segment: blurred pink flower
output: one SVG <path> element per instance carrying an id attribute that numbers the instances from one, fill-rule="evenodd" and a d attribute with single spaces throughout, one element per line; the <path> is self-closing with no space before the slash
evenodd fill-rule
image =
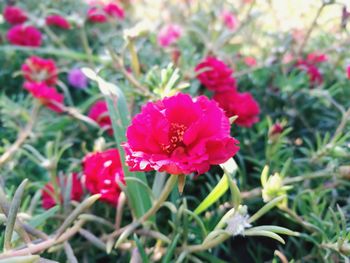
<path id="1" fill-rule="evenodd" d="M 327 55 L 323 53 L 319 52 L 313 52 L 308 54 L 306 59 L 309 64 L 316 64 L 324 62 L 326 62 L 328 59 Z"/>
<path id="2" fill-rule="evenodd" d="M 52 183 L 51 182 L 46 184 L 42 190 L 42 207 L 47 210 L 58 204 L 54 198 L 55 193 L 54 192 L 54 188 Z M 77 173 L 73 173 L 72 175 L 71 192 L 70 199 L 76 201 L 80 201 L 83 194 L 83 189 Z M 64 188 L 63 189 L 67 187 L 67 177 L 65 177 L 64 184 L 63 186 L 60 186 L 60 189 Z M 60 199 L 60 203 L 63 203 L 63 196 L 61 192 L 59 195 Z M 57 179 L 58 183 L 59 185 L 59 179 L 58 181 Z"/>
<path id="3" fill-rule="evenodd" d="M 89 9 L 87 14 L 87 18 L 90 22 L 97 23 L 103 23 L 107 22 L 107 17 L 105 13 L 102 9 L 95 7 L 93 7 Z"/>
<path id="4" fill-rule="evenodd" d="M 226 10 L 224 10 L 221 14 L 221 18 L 225 26 L 230 30 L 235 30 L 237 28 L 238 22 L 238 21 L 235 15 L 232 13 Z"/>
<path id="5" fill-rule="evenodd" d="M 103 7 L 104 12 L 111 17 L 122 19 L 126 18 L 125 17 L 125 13 L 123 8 L 117 4 L 115 3 L 110 3 Z"/>
<path id="6" fill-rule="evenodd" d="M 95 103 L 90 109 L 88 115 L 89 117 L 99 124 L 100 127 L 106 130 L 108 134 L 112 136 L 113 134 L 112 123 L 108 112 L 108 108 L 106 103 L 104 100 L 100 100 Z"/>
<path id="7" fill-rule="evenodd" d="M 257 64 L 257 62 L 255 58 L 250 56 L 248 56 L 244 58 L 244 62 L 247 66 L 251 67 L 255 67 Z"/>
<path id="8" fill-rule="evenodd" d="M 23 87 L 32 94 L 32 96 L 39 100 L 42 104 L 46 106 L 50 109 L 55 112 L 60 113 L 62 112 L 62 109 L 56 104 L 63 104 L 63 102 L 64 98 L 62 94 L 58 93 L 56 89 L 52 87 L 47 86 L 45 83 L 29 82 L 25 82 Z"/>
<path id="9" fill-rule="evenodd" d="M 317 66 L 317 64 L 327 61 L 328 59 L 326 55 L 322 53 L 316 52 L 308 54 L 308 55 L 306 59 L 300 59 L 297 61 L 296 66 L 300 69 L 306 71 L 309 76 L 309 77 L 311 84 L 320 84 L 324 81 L 322 75 Z"/>
<path id="10" fill-rule="evenodd" d="M 6 6 L 3 11 L 3 15 L 5 20 L 10 24 L 19 24 L 23 23 L 27 20 L 27 16 L 25 12 L 20 7 L 14 6 Z"/>
<path id="11" fill-rule="evenodd" d="M 95 194 L 101 194 L 100 200 L 108 203 L 112 205 L 116 206 L 118 202 L 119 196 L 122 190 L 119 188 L 118 181 L 123 184 L 125 184 L 124 176 L 121 162 L 119 152 L 117 149 L 111 149 L 101 152 L 91 153 L 85 156 L 82 162 L 84 175 L 83 176 L 83 182 L 86 188 L 90 193 Z"/>
<path id="12" fill-rule="evenodd" d="M 232 117 L 237 115 L 238 117 L 235 123 L 240 126 L 247 127 L 251 127 L 255 123 L 259 121 L 260 108 L 258 103 L 256 102 L 251 94 L 247 92 L 241 93 L 234 91 L 226 91 L 222 92 L 218 92 L 214 94 L 213 99 L 218 102 L 219 106 L 225 111 L 227 117 Z"/>
<path id="13" fill-rule="evenodd" d="M 81 70 L 77 68 L 73 69 L 71 69 L 68 74 L 68 76 L 67 78 L 70 85 L 74 87 L 79 89 L 83 89 L 87 87 L 88 83 L 88 79 L 87 78 Z"/>
<path id="14" fill-rule="evenodd" d="M 149 171 L 153 170 L 175 174 L 188 174 L 193 173 L 202 174 L 208 171 L 211 165 L 221 164 L 229 159 L 238 151 L 237 140 L 230 136 L 230 125 L 229 120 L 215 102 L 204 96 L 192 99 L 188 94 L 180 93 L 174 96 L 165 98 L 156 102 L 150 102 L 143 107 L 140 113 L 135 116 L 127 130 L 127 142 L 123 144 L 127 156 L 125 160 L 131 171 Z"/>
<path id="15" fill-rule="evenodd" d="M 63 17 L 59 15 L 50 15 L 52 16 L 47 16 L 45 19 L 47 25 L 50 26 L 54 26 L 58 27 L 62 29 L 66 29 L 67 30 L 71 28 L 71 25 L 68 20 L 67 20 Z"/>
<path id="16" fill-rule="evenodd" d="M 159 30 L 158 37 L 157 36 L 158 44 L 162 47 L 167 47 L 173 44 L 181 37 L 182 33 L 182 29 L 179 25 L 175 24 L 169 24 L 164 26 Z"/>
<path id="17" fill-rule="evenodd" d="M 350 65 L 348 66 L 347 67 L 347 77 L 350 81 Z"/>
<path id="18" fill-rule="evenodd" d="M 7 32 L 7 38 L 10 43 L 14 45 L 25 46 L 38 47 L 40 46 L 42 42 L 42 38 L 41 33 L 37 28 L 33 26 L 17 25 L 13 27 Z"/>
<path id="19" fill-rule="evenodd" d="M 197 77 L 203 86 L 204 85 L 207 89 L 214 91 L 236 90 L 236 80 L 232 77 L 233 70 L 229 67 L 222 61 L 214 57 L 209 56 L 196 66 L 195 70 L 197 73 L 200 72 Z"/>
<path id="20" fill-rule="evenodd" d="M 50 59 L 46 59 L 39 57 L 35 56 L 31 56 L 25 60 L 25 63 L 21 65 L 21 70 L 23 74 L 24 78 L 30 82 L 43 82 L 48 85 L 56 85 L 57 81 L 57 68 L 54 60 Z"/>

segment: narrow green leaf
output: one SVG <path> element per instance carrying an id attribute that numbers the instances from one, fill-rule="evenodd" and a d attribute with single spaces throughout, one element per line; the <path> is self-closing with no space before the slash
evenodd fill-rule
<path id="1" fill-rule="evenodd" d="M 141 257 L 143 263 L 148 263 L 149 261 L 149 260 L 145 251 L 139 239 L 135 233 L 134 238 L 134 240 L 136 244 L 138 251 Z"/>
<path id="2" fill-rule="evenodd" d="M 167 263 L 171 262 L 171 259 L 173 255 L 179 239 L 180 238 L 180 234 L 177 234 L 173 240 L 173 241 L 168 248 L 167 251 L 166 255 L 165 255 L 163 260 L 162 263 Z"/>
<path id="3" fill-rule="evenodd" d="M 266 204 L 252 216 L 249 218 L 248 222 L 251 223 L 257 220 L 258 219 L 273 208 L 282 200 L 287 197 L 285 196 L 287 195 L 284 195 L 277 197 Z"/>
<path id="4" fill-rule="evenodd" d="M 238 208 L 241 202 L 241 195 L 236 183 L 233 180 L 229 174 L 226 173 L 224 174 L 227 178 L 227 182 L 228 182 L 231 193 L 231 197 L 233 206 L 236 210 Z"/>
<path id="5" fill-rule="evenodd" d="M 147 180 L 144 173 L 131 173 L 125 164 L 125 153 L 121 146 L 121 143 L 126 141 L 126 130 L 130 122 L 129 113 L 126 100 L 124 95 L 120 88 L 113 84 L 106 81 L 101 78 L 94 72 L 90 69 L 84 68 L 83 71 L 88 77 L 97 82 L 101 91 L 104 96 L 107 103 L 108 109 L 111 119 L 115 139 L 121 158 L 125 178 L 132 177 L 137 178 L 147 185 Z M 138 183 L 134 181 L 129 181 L 127 184 L 127 189 L 126 194 L 136 217 L 140 218 L 144 213 L 148 211 L 152 204 L 148 192 Z"/>
<path id="6" fill-rule="evenodd" d="M 28 179 L 26 179 L 22 181 L 22 182 L 17 188 L 10 206 L 5 230 L 4 243 L 4 247 L 6 250 L 11 249 L 11 241 L 14 228 L 18 211 L 19 210 L 22 199 L 24 193 L 25 187 L 28 181 Z"/>
<path id="7" fill-rule="evenodd" d="M 249 229 L 251 230 L 255 230 L 262 231 L 260 230 L 267 231 L 274 232 L 274 233 L 287 235 L 292 236 L 299 236 L 299 233 L 288 229 L 287 228 L 271 225 L 263 225 L 261 226 L 254 227 Z"/>
<path id="8" fill-rule="evenodd" d="M 225 194 L 229 187 L 229 183 L 227 179 L 227 176 L 224 174 L 220 181 L 218 183 L 215 187 L 209 194 L 199 205 L 195 210 L 194 213 L 198 215 L 199 214 L 205 211 L 209 207 L 213 204 L 221 197 Z M 224 172 L 229 175 L 230 175 L 232 179 L 238 169 L 238 167 L 234 159 L 230 158 L 228 161 L 223 164 L 220 165 Z M 237 201 L 236 199 L 235 202 Z"/>
<path id="9" fill-rule="evenodd" d="M 244 235 L 247 236 L 262 236 L 269 237 L 278 241 L 283 244 L 285 244 L 285 242 L 282 237 L 281 237 L 277 234 L 269 231 L 259 230 L 249 229 L 245 231 L 244 230 Z"/>
<path id="10" fill-rule="evenodd" d="M 209 194 L 198 206 L 194 211 L 194 213 L 198 215 L 206 210 L 213 204 L 228 190 L 229 186 L 228 187 L 227 177 L 224 175 L 215 187 Z"/>
<path id="11" fill-rule="evenodd" d="M 64 242 L 64 250 L 66 254 L 68 262 L 71 263 L 78 263 L 78 261 L 71 246 L 68 242 Z"/>
<path id="12" fill-rule="evenodd" d="M 100 194 L 96 194 L 96 195 L 91 196 L 83 201 L 83 202 L 76 207 L 73 211 L 66 219 L 62 224 L 60 228 L 57 231 L 56 239 L 57 238 L 71 225 L 71 224 L 80 214 L 91 206 L 99 199 L 101 195 Z"/>

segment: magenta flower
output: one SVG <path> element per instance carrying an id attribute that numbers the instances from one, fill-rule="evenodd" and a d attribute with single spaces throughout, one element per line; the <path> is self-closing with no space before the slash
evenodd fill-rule
<path id="1" fill-rule="evenodd" d="M 37 47 L 41 46 L 42 40 L 41 32 L 36 28 L 33 26 L 27 26 L 20 24 L 22 25 L 17 25 L 11 28 L 7 33 L 7 38 L 10 43 L 14 45 L 24 46 Z"/>
<path id="2" fill-rule="evenodd" d="M 5 20 L 10 24 L 14 25 L 16 24 L 20 24 L 24 23 L 27 19 L 27 16 L 25 12 L 20 7 L 14 6 L 6 6 L 3 11 L 3 15 Z"/>
<path id="3" fill-rule="evenodd" d="M 225 26 L 230 30 L 235 30 L 237 28 L 238 22 L 236 16 L 232 13 L 226 10 L 221 13 L 221 18 Z"/>
<path id="4" fill-rule="evenodd" d="M 195 70 L 198 74 L 197 77 L 203 86 L 210 90 L 219 92 L 223 91 L 236 89 L 236 80 L 232 77 L 233 70 L 229 67 L 222 61 L 214 57 L 208 57 L 196 66 Z"/>
<path id="5" fill-rule="evenodd" d="M 226 91 L 222 92 L 219 92 L 214 95 L 213 99 L 218 102 L 219 106 L 225 111 L 227 117 L 239 116 L 235 122 L 237 125 L 245 127 L 251 127 L 255 123 L 259 121 L 259 117 L 260 109 L 259 105 L 254 99 L 251 94 L 247 92 L 241 93 L 234 91 Z"/>
<path id="6" fill-rule="evenodd" d="M 48 86 L 44 83 L 29 82 L 25 82 L 23 86 L 27 91 L 31 93 L 32 96 L 40 101 L 40 102 L 51 110 L 55 112 L 60 113 L 64 110 L 59 106 L 62 105 L 64 100 L 64 96 L 62 94 L 58 93 L 56 89 L 53 87 Z"/>
<path id="7" fill-rule="evenodd" d="M 157 40 L 159 45 L 160 46 L 164 48 L 169 46 L 173 44 L 181 37 L 182 33 L 182 29 L 179 25 L 173 24 L 168 24 L 170 25 L 166 25 L 161 28 L 158 34 Z"/>
<path id="8" fill-rule="evenodd" d="M 51 15 L 45 18 L 45 20 L 47 25 L 50 26 L 54 26 L 63 29 L 67 30 L 71 28 L 71 25 L 67 19 L 59 15 Z"/>
<path id="9" fill-rule="evenodd" d="M 229 120 L 215 102 L 203 96 L 193 99 L 189 95 L 180 93 L 174 96 L 165 98 L 156 102 L 150 102 L 144 106 L 139 114 L 134 117 L 131 124 L 127 130 L 127 142 L 123 144 L 126 154 L 126 162 L 132 171 L 148 171 L 155 170 L 172 174 L 187 174 L 194 173 L 201 174 L 207 172 L 211 165 L 221 164 L 233 156 L 238 151 L 237 140 L 230 136 L 230 125 Z"/>

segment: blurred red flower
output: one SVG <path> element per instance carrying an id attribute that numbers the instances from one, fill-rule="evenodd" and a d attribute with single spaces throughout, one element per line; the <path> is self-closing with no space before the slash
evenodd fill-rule
<path id="1" fill-rule="evenodd" d="M 125 17 L 125 13 L 123 8 L 117 4 L 115 3 L 110 3 L 103 7 L 104 12 L 108 15 L 112 17 L 120 19 L 124 19 Z"/>
<path id="2" fill-rule="evenodd" d="M 247 66 L 251 67 L 255 67 L 257 64 L 257 62 L 255 58 L 250 56 L 248 56 L 244 58 L 244 62 Z"/>
<path id="3" fill-rule="evenodd" d="M 328 59 L 327 55 L 323 53 L 317 52 L 313 52 L 308 54 L 306 59 L 307 63 L 312 64 L 316 64 L 324 62 L 326 62 Z"/>
<path id="4" fill-rule="evenodd" d="M 180 93 L 174 96 L 165 98 L 156 102 L 150 102 L 143 107 L 140 113 L 133 118 L 132 123 L 127 130 L 127 142 L 123 144 L 126 154 L 126 162 L 132 171 L 148 171 L 155 170 L 172 174 L 188 174 L 193 173 L 201 174 L 207 172 L 211 165 L 220 164 L 226 161 L 234 155 L 238 151 L 237 140 L 230 136 L 230 125 L 229 120 L 215 102 L 210 100 L 204 96 L 193 99 L 189 95 Z"/>
<path id="5" fill-rule="evenodd" d="M 3 15 L 5 20 L 10 24 L 19 24 L 23 23 L 27 20 L 27 16 L 25 12 L 20 7 L 14 6 L 6 6 L 3 11 Z"/>
<path id="6" fill-rule="evenodd" d="M 208 57 L 196 66 L 195 70 L 198 74 L 197 77 L 202 84 L 208 89 L 214 91 L 220 91 L 231 90 L 236 89 L 236 80 L 232 77 L 233 72 L 231 68 L 230 68 L 222 61 L 214 57 Z"/>
<path id="7" fill-rule="evenodd" d="M 108 134 L 112 136 L 113 134 L 113 132 L 111 120 L 108 112 L 108 108 L 106 102 L 103 100 L 99 101 L 97 101 L 90 109 L 88 114 L 88 118 L 89 117 L 98 123 L 100 127 L 106 130 Z"/>
<path id="8" fill-rule="evenodd" d="M 163 26 L 160 30 L 157 37 L 158 45 L 162 47 L 167 47 L 173 44 L 181 37 L 182 33 L 182 29 L 179 25 L 175 24 L 169 24 L 164 26 Z"/>
<path id="9" fill-rule="evenodd" d="M 224 10 L 221 14 L 221 18 L 225 26 L 230 30 L 235 30 L 237 28 L 238 22 L 236 16 L 232 13 L 226 10 Z"/>
<path id="10" fill-rule="evenodd" d="M 46 184 L 42 190 L 42 207 L 45 209 L 49 209 L 56 205 L 57 203 L 54 197 L 55 196 L 53 184 L 51 182 Z M 70 199 L 76 201 L 80 201 L 83 194 L 83 189 L 77 173 L 73 173 L 71 179 L 72 177 L 71 190 L 71 194 Z M 64 184 L 63 186 L 59 186 L 61 191 L 59 194 L 60 199 L 60 203 L 64 203 L 63 202 L 62 190 L 66 188 L 67 186 L 67 176 L 64 180 Z M 56 181 L 59 183 L 59 180 Z"/>
<path id="11" fill-rule="evenodd" d="M 42 104 L 46 106 L 50 109 L 55 112 L 60 113 L 63 111 L 59 105 L 59 104 L 63 104 L 64 97 L 62 94 L 58 93 L 56 89 L 48 86 L 44 83 L 32 82 L 28 82 L 28 81 L 24 83 L 24 89 L 25 89 L 31 93 L 33 97 L 37 98 Z"/>
<path id="12" fill-rule="evenodd" d="M 14 45 L 25 46 L 35 47 L 39 47 L 40 46 L 42 42 L 42 38 L 41 33 L 37 28 L 33 26 L 17 25 L 13 27 L 7 32 L 7 38 L 10 43 Z"/>
<path id="13" fill-rule="evenodd" d="M 239 116 L 235 122 L 237 125 L 245 127 L 251 127 L 255 123 L 259 121 L 260 108 L 258 103 L 254 99 L 251 94 L 247 92 L 241 93 L 234 91 L 226 91 L 220 92 L 215 93 L 213 99 L 218 102 L 219 106 L 225 111 L 227 117 Z"/>
<path id="14" fill-rule="evenodd" d="M 118 204 L 118 199 L 121 192 L 118 182 L 125 184 L 120 157 L 119 153 L 117 149 L 111 149 L 101 152 L 91 153 L 84 157 L 82 162 L 83 166 L 83 173 L 84 171 L 83 180 L 84 184 L 87 190 L 93 194 L 101 194 L 100 200 L 108 203 L 114 205 Z"/>
<path id="15" fill-rule="evenodd" d="M 27 58 L 24 64 L 22 64 L 21 68 L 23 75 L 25 79 L 31 82 L 43 82 L 48 85 L 56 85 L 57 81 L 57 68 L 54 60 L 50 59 L 45 59 L 40 57 L 34 56 L 30 56 L 32 57 Z"/>
<path id="16" fill-rule="evenodd" d="M 63 17 L 59 15 L 50 15 L 45 18 L 46 24 L 46 25 L 50 26 L 54 26 L 62 29 L 66 29 L 67 30 L 71 28 L 71 25 L 68 20 Z"/>
<path id="17" fill-rule="evenodd" d="M 125 18 L 125 13 L 123 8 L 119 5 L 115 3 L 107 3 L 109 4 L 93 6 L 89 9 L 87 14 L 88 18 L 89 21 L 95 23 L 103 23 L 107 22 L 108 18 L 114 18 L 121 19 L 121 20 Z"/>
<path id="18" fill-rule="evenodd" d="M 350 65 L 348 66 L 347 67 L 347 78 L 350 79 Z"/>
<path id="19" fill-rule="evenodd" d="M 95 7 L 93 7 L 89 9 L 87 14 L 87 18 L 90 22 L 97 23 L 103 23 L 107 22 L 107 17 L 105 13 L 102 9 Z"/>
<path id="20" fill-rule="evenodd" d="M 296 64 L 299 69 L 306 71 L 309 77 L 311 84 L 322 84 L 323 80 L 323 78 L 320 71 L 319 70 L 316 65 L 312 64 L 311 64 L 306 60 L 301 59 L 299 60 L 298 60 L 297 64 Z"/>

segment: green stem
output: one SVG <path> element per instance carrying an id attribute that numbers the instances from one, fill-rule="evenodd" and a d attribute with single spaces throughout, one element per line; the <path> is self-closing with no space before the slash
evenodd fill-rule
<path id="1" fill-rule="evenodd" d="M 183 250 L 188 252 L 190 253 L 197 252 L 210 249 L 222 243 L 227 240 L 230 236 L 229 234 L 223 234 L 214 239 L 205 243 L 198 245 L 194 245 L 185 247 Z"/>

